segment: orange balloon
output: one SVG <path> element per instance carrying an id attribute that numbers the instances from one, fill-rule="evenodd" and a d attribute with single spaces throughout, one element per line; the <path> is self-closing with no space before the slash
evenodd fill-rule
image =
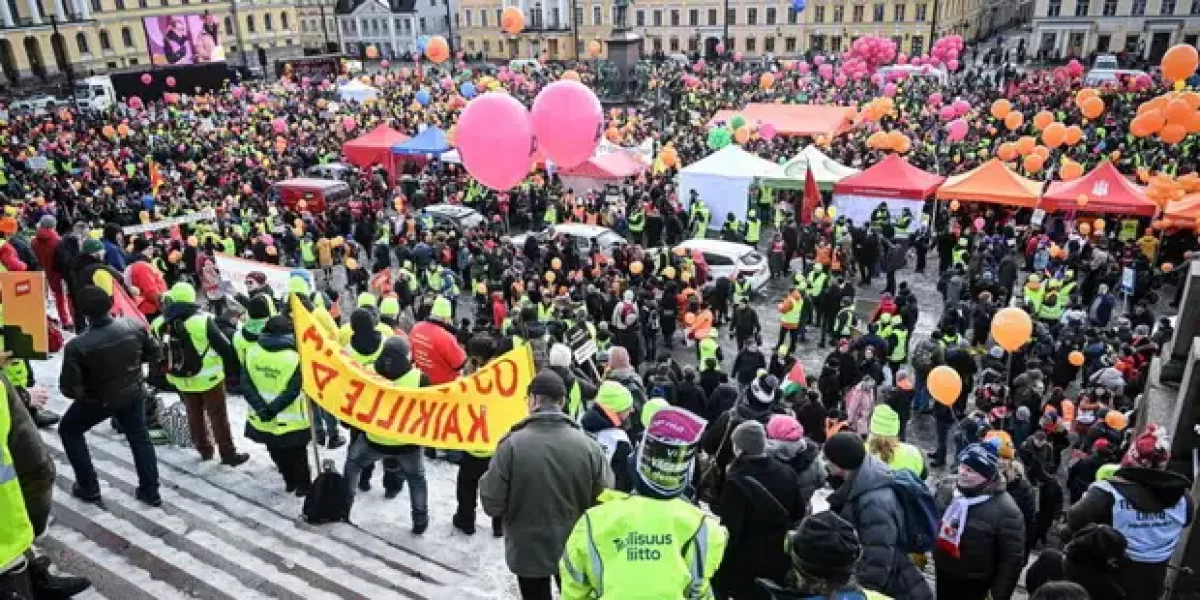
<path id="1" fill-rule="evenodd" d="M 1079 178 L 1083 173 L 1083 167 L 1081 164 L 1074 161 L 1068 161 L 1061 166 L 1059 172 L 1061 178 L 1065 181 L 1070 181 Z"/>
<path id="2" fill-rule="evenodd" d="M 501 16 L 501 29 L 507 33 L 512 34 L 518 34 L 524 29 L 525 23 L 525 18 L 522 11 L 518 7 L 510 6 L 504 9 Z"/>
<path id="3" fill-rule="evenodd" d="M 616 142 L 620 141 L 620 134 L 619 130 L 615 127 L 609 127 L 606 131 L 606 137 L 609 141 Z"/>
<path id="4" fill-rule="evenodd" d="M 1200 133 L 1200 111 L 1195 111 L 1190 117 L 1188 122 L 1187 127 L 1189 133 Z"/>
<path id="5" fill-rule="evenodd" d="M 1036 129 L 1040 130 L 1044 130 L 1054 122 L 1054 116 L 1048 111 L 1043 110 L 1037 113 L 1033 119 L 1033 123 Z"/>
<path id="6" fill-rule="evenodd" d="M 1167 124 L 1180 124 L 1185 125 L 1189 122 L 1194 110 L 1188 103 L 1181 98 L 1169 101 L 1163 111 Z"/>
<path id="7" fill-rule="evenodd" d="M 1023 159 L 1023 166 L 1027 173 L 1031 174 L 1035 174 L 1041 171 L 1044 165 L 1045 159 L 1038 154 L 1030 154 Z"/>
<path id="8" fill-rule="evenodd" d="M 927 379 L 928 388 L 932 396 L 941 404 L 948 407 L 953 406 L 962 390 L 962 380 L 959 374 L 953 369 L 944 365 L 935 368 L 931 371 Z"/>
<path id="9" fill-rule="evenodd" d="M 603 48 L 601 42 L 597 40 L 593 40 L 588 43 L 587 50 L 589 57 L 594 58 L 599 57 L 602 52 Z"/>
<path id="10" fill-rule="evenodd" d="M 1185 139 L 1188 133 L 1187 129 L 1184 125 L 1178 124 L 1168 124 L 1162 128 L 1158 135 L 1161 141 L 1168 144 L 1177 144 Z"/>
<path id="11" fill-rule="evenodd" d="M 372 45 L 366 48 L 364 53 L 367 59 L 372 60 L 378 58 L 379 54 L 378 48 Z"/>
<path id="12" fill-rule="evenodd" d="M 1149 112 L 1164 109 L 1168 101 L 1164 96 L 1158 96 L 1139 105 L 1138 110 L 1139 115 Z"/>
<path id="13" fill-rule="evenodd" d="M 892 131 L 887 134 L 887 148 L 893 150 L 899 151 L 909 140 L 904 134 L 898 131 Z"/>
<path id="14" fill-rule="evenodd" d="M 1089 203 L 1090 199 L 1087 194 L 1079 194 L 1076 199 L 1076 203 L 1080 208 L 1085 207 Z M 1080 225 L 1080 227 L 1086 226 L 1086 223 Z"/>
<path id="15" fill-rule="evenodd" d="M 1104 111 L 1106 107 L 1104 101 L 1098 97 L 1094 97 L 1086 100 L 1080 108 L 1084 116 L 1090 119 L 1098 118 Z"/>
<path id="16" fill-rule="evenodd" d="M 1010 111 L 1004 118 L 1005 125 L 1010 131 L 1014 131 L 1020 128 L 1024 123 L 1024 117 L 1022 113 L 1018 111 Z"/>
<path id="17" fill-rule="evenodd" d="M 1091 226 L 1087 223 L 1080 223 L 1078 226 L 1078 230 L 1081 235 L 1088 236 L 1091 232 Z"/>
<path id="18" fill-rule="evenodd" d="M 1042 134 L 1042 139 L 1045 145 L 1051 148 L 1056 148 L 1062 145 L 1066 140 L 1066 128 L 1063 124 L 1055 122 L 1050 124 L 1043 129 Z"/>
<path id="19" fill-rule="evenodd" d="M 1019 154 L 1023 156 L 1031 154 L 1034 150 L 1036 146 L 1036 140 L 1030 136 L 1021 136 L 1016 143 L 1016 148 Z"/>
<path id="20" fill-rule="evenodd" d="M 1006 142 L 1001 144 L 997 152 L 997 156 L 1003 161 L 1007 162 L 1017 158 L 1018 152 L 1016 144 L 1011 142 Z"/>
<path id="21" fill-rule="evenodd" d="M 1069 362 L 1072 366 L 1079 367 L 1084 364 L 1085 358 L 1082 352 L 1078 351 L 1071 351 L 1068 356 Z"/>
<path id="22" fill-rule="evenodd" d="M 1011 102 L 1006 99 L 998 99 L 993 102 L 990 108 L 990 112 L 993 117 L 997 119 L 1005 119 L 1012 110 Z"/>
<path id="23" fill-rule="evenodd" d="M 734 133 L 734 138 L 735 142 L 741 145 L 746 144 L 749 140 L 750 134 L 749 130 L 747 126 L 743 125 L 743 126 L 737 128 Z"/>
<path id="24" fill-rule="evenodd" d="M 1037 145 L 1031 154 L 1036 155 L 1042 157 L 1043 161 L 1048 160 L 1050 153 L 1050 149 L 1043 145 Z"/>
<path id="25" fill-rule="evenodd" d="M 759 84 L 761 88 L 765 90 L 772 88 L 775 82 L 775 77 L 772 73 L 766 72 L 761 75 Z"/>
<path id="26" fill-rule="evenodd" d="M 1187 44 L 1178 44 L 1169 49 L 1163 56 L 1161 62 L 1163 77 L 1169 81 L 1182 81 L 1187 79 L 1195 73 L 1200 62 L 1200 54 L 1195 46 Z"/>
<path id="27" fill-rule="evenodd" d="M 1080 142 L 1083 137 L 1083 131 L 1078 125 L 1073 125 L 1066 128 L 1066 132 L 1065 143 L 1072 146 Z"/>
<path id="28" fill-rule="evenodd" d="M 1077 107 L 1082 108 L 1083 105 L 1088 99 L 1099 96 L 1096 90 L 1092 88 L 1085 88 L 1077 92 L 1074 99 Z"/>
<path id="29" fill-rule="evenodd" d="M 1143 138 L 1151 135 L 1161 129 L 1165 119 L 1161 119 L 1161 112 L 1149 113 L 1150 112 L 1136 116 L 1130 123 L 1130 134 L 1136 137 Z M 1153 115 L 1159 115 L 1157 118 Z"/>
<path id="30" fill-rule="evenodd" d="M 990 330 L 993 337 L 1000 346 L 1009 352 L 1014 352 L 1030 340 L 1033 328 L 1031 316 L 1023 310 L 1016 308 L 1010 307 L 999 310 L 993 317 Z"/>
<path id="31" fill-rule="evenodd" d="M 449 58 L 450 54 L 448 42 L 444 37 L 440 36 L 432 36 L 427 42 L 425 49 L 425 57 L 436 64 L 444 62 Z"/>

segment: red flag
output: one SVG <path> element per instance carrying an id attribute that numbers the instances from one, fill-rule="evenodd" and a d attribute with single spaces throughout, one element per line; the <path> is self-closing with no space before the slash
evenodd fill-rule
<path id="1" fill-rule="evenodd" d="M 148 329 L 149 325 L 145 316 L 138 310 L 136 302 L 126 293 L 123 287 L 118 284 L 113 286 L 113 305 L 111 311 L 112 316 L 116 318 L 123 317 L 132 319 L 140 323 L 143 327 Z"/>
<path id="2" fill-rule="evenodd" d="M 801 207 L 799 213 L 799 221 L 803 226 L 812 223 L 814 210 L 822 204 L 821 195 L 810 166 L 806 171 L 806 175 L 805 184 Z"/>

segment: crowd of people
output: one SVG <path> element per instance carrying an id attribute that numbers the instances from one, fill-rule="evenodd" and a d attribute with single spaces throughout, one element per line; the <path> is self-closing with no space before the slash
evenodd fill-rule
<path id="1" fill-rule="evenodd" d="M 344 464 L 348 518 L 354 495 L 369 492 L 375 463 L 381 461 L 386 498 L 410 491 L 413 535 L 425 534 L 431 519 L 424 460 L 457 462 L 455 529 L 474 535 L 478 507 L 491 519 L 523 598 L 585 598 L 1014 598 L 1021 580 L 1031 598 L 1158 599 L 1163 593 L 1170 559 L 1196 512 L 1189 479 L 1169 468 L 1171 444 L 1160 424 L 1135 422 L 1152 361 L 1174 332 L 1165 308 L 1183 292 L 1178 276 L 1198 245 L 1194 230 L 1150 231 L 1147 221 L 1099 214 L 1110 226 L 1081 233 L 1067 213 L 1032 222 L 1032 211 L 991 204 L 939 205 L 897 216 L 881 206 L 866 223 L 801 208 L 801 195 L 751 188 L 747 219 L 712 214 L 703 196 L 679 197 L 671 164 L 624 182 L 618 196 L 575 192 L 541 167 L 507 193 L 485 190 L 459 166 L 423 159 L 350 171 L 351 198 L 316 213 L 276 199 L 273 183 L 339 159 L 342 143 L 381 123 L 412 134 L 425 124 L 451 128 L 463 105 L 461 83 L 501 88 L 526 103 L 570 66 L 592 82 L 585 64 L 489 75 L 465 64 L 445 73 L 388 67 L 370 76 L 381 98 L 364 104 L 331 100 L 331 87 L 299 82 L 239 83 L 218 92 L 125 103 L 105 114 L 11 115 L 0 170 L 0 261 L 8 271 L 44 271 L 57 328 L 74 333 L 63 350 L 60 390 L 72 403 L 61 419 L 49 412 L 27 360 L 9 359 L 4 366 L 7 411 L 0 412 L 0 552 L 0 591 L 16 599 L 70 596 L 87 586 L 83 579 L 51 575 L 46 557 L 33 557 L 32 538 L 46 528 L 54 467 L 35 430 L 56 425 L 82 502 L 103 502 L 84 434 L 110 417 L 127 438 L 138 470 L 137 499 L 161 505 L 153 432 L 169 425 L 151 390 L 178 392 L 188 440 L 201 457 L 234 468 L 250 459 L 237 445 L 264 444 L 289 493 L 313 494 L 309 446 L 348 447 Z M 902 81 L 881 127 L 909 134 L 911 164 L 942 174 L 962 174 L 1018 136 L 985 112 L 997 97 L 1030 114 L 1045 109 L 1083 125 L 1085 141 L 1056 154 L 1090 167 L 1109 159 L 1131 177 L 1141 168 L 1185 176 L 1200 164 L 1195 135 L 1177 146 L 1126 134 L 1127 123 L 1156 91 L 1133 84 L 1102 90 L 1108 109 L 1100 119 L 1084 119 L 1072 101 L 1081 81 L 1065 71 L 969 67 L 943 84 L 919 78 Z M 441 452 L 361 432 L 305 400 L 289 301 L 295 297 L 334 332 L 350 357 L 401 389 L 447 384 L 521 344 L 531 345 L 538 371 L 527 392 L 529 414 L 490 452 Z M 652 91 L 637 110 L 610 115 L 613 142 L 669 142 L 685 165 L 709 153 L 706 121 L 714 112 L 758 101 L 861 105 L 880 95 L 870 79 L 839 86 L 778 63 L 721 60 L 695 69 L 670 63 L 650 65 Z M 678 247 L 684 239 L 708 236 L 748 244 L 769 255 L 771 281 L 756 291 L 743 276 L 716 276 L 703 255 Z M 818 143 L 844 164 L 866 168 L 884 156 L 867 144 L 872 125 Z M 1005 306 L 1025 311 L 1034 325 L 1029 341 L 1010 353 L 992 339 L 993 318 Z M 970 103 L 970 133 L 949 142 L 931 95 Z M 604 224 L 628 243 L 590 248 L 554 230 L 566 222 Z M 437 225 L 425 207 L 442 203 L 470 205 L 486 218 L 471 228 Z M 808 139 L 748 139 L 744 148 L 773 162 L 792 157 Z M 216 265 L 221 254 L 264 264 L 235 283 Z M 946 366 L 962 381 L 956 397 L 937 397 L 929 378 Z M 566 333 L 583 326 L 599 352 L 578 363 Z M 250 407 L 243 436 L 233 433 L 226 406 L 236 396 Z M 125 228 L 209 211 L 214 215 L 134 235 Z M 112 317 L 119 297 L 130 297 L 140 320 Z M 286 289 L 272 289 L 266 270 L 290 269 Z M 773 87 L 759 85 L 763 71 L 781 74 Z M 695 432 L 679 426 L 681 415 L 696 417 Z"/>

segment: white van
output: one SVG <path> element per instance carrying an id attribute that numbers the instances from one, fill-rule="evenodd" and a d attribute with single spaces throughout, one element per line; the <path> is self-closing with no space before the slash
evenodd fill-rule
<path id="1" fill-rule="evenodd" d="M 516 59 L 514 60 L 510 60 L 508 64 L 509 69 L 513 71 L 521 71 L 525 69 L 529 69 L 535 71 L 540 71 L 542 67 L 541 63 L 535 59 Z"/>

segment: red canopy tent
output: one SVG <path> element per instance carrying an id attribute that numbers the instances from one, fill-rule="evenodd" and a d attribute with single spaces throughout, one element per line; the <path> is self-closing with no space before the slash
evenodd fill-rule
<path id="1" fill-rule="evenodd" d="M 591 158 L 579 165 L 570 169 L 565 169 L 559 172 L 565 185 L 577 192 L 591 191 L 603 189 L 605 184 L 611 182 L 619 182 L 629 177 L 645 171 L 649 166 L 637 157 L 627 152 L 617 151 Z"/>
<path id="2" fill-rule="evenodd" d="M 1058 211 L 1082 211 L 1090 213 L 1105 213 L 1128 214 L 1147 217 L 1153 217 L 1157 212 L 1159 207 L 1147 197 L 1142 187 L 1134 183 L 1122 174 L 1109 162 L 1105 161 L 1090 172 L 1076 180 L 1053 182 L 1042 197 L 1039 207 L 1049 212 Z M 1081 195 L 1086 195 L 1089 199 L 1085 206 L 1079 206 L 1078 199 Z"/>
<path id="3" fill-rule="evenodd" d="M 395 144 L 407 141 L 410 137 L 385 125 L 380 125 L 371 131 L 353 140 L 347 142 L 343 145 L 342 152 L 347 162 L 361 168 L 368 168 L 377 164 L 382 165 L 390 171 L 392 164 L 392 148 Z"/>
<path id="4" fill-rule="evenodd" d="M 918 200 L 929 198 L 944 181 L 945 177 L 926 172 L 913 166 L 906 160 L 895 154 L 889 154 L 881 161 L 859 173 L 848 177 L 834 184 L 833 189 L 835 195 L 841 194 L 882 198 L 901 198 Z"/>

